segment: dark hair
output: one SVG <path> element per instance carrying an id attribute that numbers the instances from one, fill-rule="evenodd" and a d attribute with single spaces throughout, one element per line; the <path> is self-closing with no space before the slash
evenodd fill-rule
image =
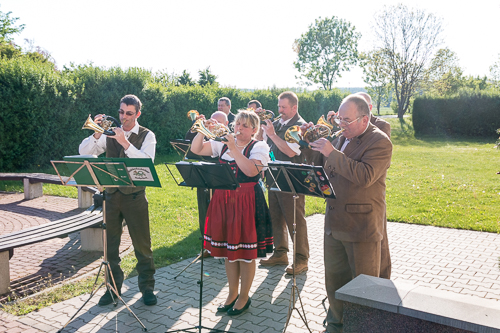
<path id="1" fill-rule="evenodd" d="M 229 98 L 227 97 L 223 97 L 219 99 L 218 102 L 222 101 L 226 101 L 225 102 L 227 106 L 231 106 L 231 102 Z"/>
<path id="2" fill-rule="evenodd" d="M 134 105 L 137 113 L 141 111 L 142 104 L 138 97 L 134 95 L 130 94 L 129 95 L 125 95 L 120 101 L 120 104 L 125 103 L 123 104 L 129 105 Z"/>
<path id="3" fill-rule="evenodd" d="M 286 98 L 291 106 L 298 105 L 298 98 L 296 94 L 294 92 L 290 91 L 284 91 L 286 92 L 282 92 L 278 97 L 278 99 L 284 99 Z"/>
<path id="4" fill-rule="evenodd" d="M 248 102 L 247 105 L 248 106 L 250 106 L 250 104 L 256 104 L 257 108 L 262 108 L 262 104 L 257 100 L 252 100 Z"/>

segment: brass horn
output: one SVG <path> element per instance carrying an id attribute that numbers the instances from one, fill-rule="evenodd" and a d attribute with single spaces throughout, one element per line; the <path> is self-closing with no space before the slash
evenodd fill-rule
<path id="1" fill-rule="evenodd" d="M 110 116 L 104 115 L 103 116 L 101 122 L 102 126 L 99 125 L 95 123 L 92 119 L 90 113 L 87 119 L 82 128 L 83 129 L 88 129 L 93 130 L 98 133 L 104 134 L 108 136 L 112 136 L 116 134 L 111 129 L 114 124 L 116 128 L 121 126 L 120 125 L 118 121 L 114 118 Z"/>
<path id="2" fill-rule="evenodd" d="M 290 126 L 285 133 L 285 141 L 292 143 L 296 143 L 305 148 L 311 148 L 310 143 L 315 141 L 321 138 L 325 138 L 331 142 L 341 134 L 345 129 L 342 129 L 332 134 L 328 127 L 323 125 L 314 125 L 316 126 L 307 130 L 303 137 L 299 126 Z M 328 129 L 327 132 L 324 128 Z M 314 141 L 308 141 L 312 139 Z"/>
<path id="3" fill-rule="evenodd" d="M 215 133 L 213 133 L 208 129 L 206 128 L 204 119 L 200 118 L 200 119 L 196 120 L 194 124 L 192 126 L 190 130 L 192 133 L 197 132 L 201 133 L 202 134 L 209 139 L 211 139 L 217 141 L 227 141 L 226 139 L 221 137 L 229 134 L 230 132 L 228 128 L 224 125 L 219 123 L 216 124 L 214 130 Z"/>
<path id="4" fill-rule="evenodd" d="M 265 121 L 269 119 L 269 120 L 273 121 L 277 118 L 274 118 L 274 113 L 270 110 L 265 110 L 263 109 L 258 112 L 256 112 L 257 116 L 259 117 L 261 125 L 262 124 L 266 124 L 266 122 Z"/>
<path id="5" fill-rule="evenodd" d="M 187 112 L 187 114 L 188 118 L 189 118 L 193 121 L 195 121 L 197 116 L 199 115 L 199 112 L 196 110 L 191 110 Z"/>

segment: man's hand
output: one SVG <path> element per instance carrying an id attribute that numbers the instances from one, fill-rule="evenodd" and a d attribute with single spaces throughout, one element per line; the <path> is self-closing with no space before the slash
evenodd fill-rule
<path id="1" fill-rule="evenodd" d="M 327 115 L 327 118 L 326 118 L 329 123 L 334 125 L 336 124 L 335 119 L 336 118 L 338 117 L 338 112 L 333 111 L 329 111 Z"/>
<path id="2" fill-rule="evenodd" d="M 332 144 L 328 140 L 324 138 L 320 138 L 320 139 L 312 143 L 310 143 L 312 149 L 321 153 L 325 156 L 328 157 L 333 150 L 335 150 L 335 149 Z"/>
<path id="3" fill-rule="evenodd" d="M 269 119 L 266 119 L 265 122 L 267 124 L 261 126 L 262 128 L 265 132 L 268 137 L 271 137 L 276 135 L 276 133 L 274 127 L 272 123 Z"/>
<path id="4" fill-rule="evenodd" d="M 122 128 L 114 128 L 113 131 L 116 134 L 113 136 L 108 136 L 108 137 L 116 140 L 119 144 L 123 146 L 126 151 L 129 148 L 130 144 L 130 143 L 126 137 L 125 138 L 125 133 Z"/>
<path id="5" fill-rule="evenodd" d="M 104 115 L 105 114 L 99 114 L 94 117 L 94 122 L 98 125 L 102 127 L 102 119 Z M 100 138 L 102 134 L 101 133 L 95 132 L 93 136 L 94 136 L 95 139 L 99 139 Z"/>
<path id="6" fill-rule="evenodd" d="M 300 126 L 301 134 L 303 137 L 304 135 L 310 128 L 314 128 L 315 126 L 316 125 L 311 122 L 307 123 L 304 123 L 304 124 Z"/>

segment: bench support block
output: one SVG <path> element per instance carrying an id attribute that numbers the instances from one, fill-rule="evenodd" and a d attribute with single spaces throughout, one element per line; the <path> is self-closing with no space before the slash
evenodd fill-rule
<path id="1" fill-rule="evenodd" d="M 82 250 L 84 251 L 103 251 L 103 243 L 102 228 L 88 228 L 80 231 Z"/>
<path id="2" fill-rule="evenodd" d="M 4 294 L 8 292 L 9 292 L 10 282 L 9 258 L 9 251 L 2 251 L 4 252 L 0 252 L 0 294 Z"/>
<path id="3" fill-rule="evenodd" d="M 36 198 L 43 196 L 43 184 L 42 182 L 36 183 L 30 183 L 30 182 L 29 178 L 25 178 L 23 179 L 24 189 L 24 195 L 26 200 L 28 200 Z"/>
<path id="4" fill-rule="evenodd" d="M 78 206 L 79 208 L 83 208 L 85 209 L 89 207 L 93 204 L 93 195 L 91 192 L 85 191 L 80 187 L 78 187 Z"/>

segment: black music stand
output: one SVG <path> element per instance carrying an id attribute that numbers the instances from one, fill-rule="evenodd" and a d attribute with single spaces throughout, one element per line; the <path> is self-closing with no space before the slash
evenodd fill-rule
<path id="1" fill-rule="evenodd" d="M 197 162 L 193 163 L 180 161 L 174 164 L 184 180 L 182 183 L 178 183 L 169 167 L 168 162 L 166 165 L 172 177 L 176 182 L 178 186 L 197 187 L 212 189 L 219 189 L 234 190 L 240 186 L 229 164 L 219 164 L 203 162 Z M 218 333 L 223 332 L 230 333 L 232 332 L 202 326 L 202 314 L 203 272 L 204 259 L 201 255 L 200 279 L 197 283 L 200 285 L 199 310 L 199 325 L 190 328 L 167 331 L 168 332 L 197 332 L 201 333 L 203 328 L 211 333 Z M 203 235 L 201 246 L 201 252 L 203 252 L 204 237 Z"/>
<path id="2" fill-rule="evenodd" d="M 203 161 L 218 163 L 218 158 L 214 158 L 210 156 L 204 156 L 195 154 L 190 150 L 191 142 L 190 140 L 178 139 L 174 139 L 170 141 L 170 142 L 179 155 L 183 157 L 183 160 L 190 161 L 188 160 Z M 183 273 L 189 267 L 203 256 L 203 249 L 199 255 L 195 258 L 180 271 L 174 278 L 175 279 Z M 208 195 L 211 200 L 212 189 L 202 188 L 200 187 L 197 191 L 197 196 L 203 195 L 206 199 L 206 194 L 200 194 L 201 189 L 209 192 Z"/>
<path id="3" fill-rule="evenodd" d="M 293 236 L 293 272 L 292 276 L 293 280 L 292 289 L 287 319 L 283 332 L 286 332 L 293 310 L 297 310 L 300 317 L 306 326 L 309 332 L 312 332 L 308 325 L 305 313 L 296 282 L 295 270 L 296 264 L 296 202 L 299 194 L 309 195 L 318 197 L 335 199 L 335 194 L 333 188 L 328 179 L 322 166 L 316 166 L 273 161 L 268 164 L 268 169 L 273 181 L 270 187 L 270 191 L 279 191 L 293 193 L 294 205 Z M 302 314 L 296 306 L 296 294 L 299 300 L 302 311 Z"/>
<path id="4" fill-rule="evenodd" d="M 114 306 L 117 307 L 117 298 L 121 301 L 141 326 L 143 331 L 147 331 L 146 327 L 130 308 L 118 293 L 116 285 L 107 256 L 106 212 L 106 192 L 103 187 L 116 187 L 125 186 L 129 187 L 142 186 L 152 186 L 161 187 L 151 159 L 98 158 L 94 156 L 88 156 L 79 155 L 65 157 L 63 161 L 51 161 L 53 166 L 61 180 L 63 185 L 72 186 L 96 186 L 102 194 L 102 205 L 103 223 L 101 224 L 103 232 L 103 260 L 100 265 L 90 296 L 68 321 L 58 332 L 62 332 L 104 284 L 107 291 L 111 291 Z M 105 280 L 96 288 L 99 277 L 103 267 L 104 267 Z M 66 181 L 63 176 L 68 177 Z M 111 284 L 108 277 L 111 277 Z M 118 297 L 114 298 L 113 293 Z"/>

